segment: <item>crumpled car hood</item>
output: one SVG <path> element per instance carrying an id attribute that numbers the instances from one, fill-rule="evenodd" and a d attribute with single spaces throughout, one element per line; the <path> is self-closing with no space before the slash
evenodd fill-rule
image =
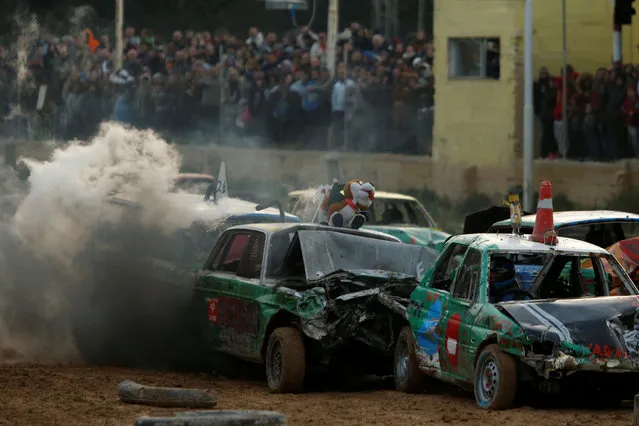
<path id="1" fill-rule="evenodd" d="M 403 242 L 409 244 L 414 244 L 432 248 L 436 248 L 448 238 L 450 234 L 431 228 L 409 227 L 381 226 L 366 225 L 362 228 L 379 231 L 399 238 Z"/>
<path id="2" fill-rule="evenodd" d="M 317 281 L 321 281 L 334 274 L 347 274 L 357 278 L 370 279 L 388 281 L 408 281 L 413 280 L 417 283 L 416 275 L 411 275 L 403 273 L 386 271 L 377 269 L 354 269 L 356 270 L 341 271 L 337 271 Z"/>
<path id="3" fill-rule="evenodd" d="M 550 342 L 562 345 L 562 350 L 567 350 L 577 356 L 584 356 L 592 354 L 608 358 L 616 358 L 620 356 L 626 358 L 639 359 L 639 298 L 635 296 L 619 296 L 584 299 L 529 301 L 522 301 L 497 304 L 498 308 L 506 313 L 518 322 L 530 342 Z"/>

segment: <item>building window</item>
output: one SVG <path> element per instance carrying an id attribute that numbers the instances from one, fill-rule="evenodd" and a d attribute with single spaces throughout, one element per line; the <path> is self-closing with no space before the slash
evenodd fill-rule
<path id="1" fill-rule="evenodd" d="M 500 75 L 500 43 L 499 38 L 449 38 L 448 44 L 449 56 L 449 78 L 476 78 L 499 79 Z"/>

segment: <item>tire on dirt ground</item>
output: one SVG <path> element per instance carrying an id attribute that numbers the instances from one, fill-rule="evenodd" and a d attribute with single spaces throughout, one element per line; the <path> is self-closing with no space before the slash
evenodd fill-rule
<path id="1" fill-rule="evenodd" d="M 135 426 L 217 426 L 221 425 L 228 426 L 250 426 L 254 425 L 267 426 L 281 426 L 287 424 L 287 419 L 283 414 L 271 411 L 245 410 L 220 410 L 216 411 L 190 412 L 177 413 L 175 417 L 150 417 L 148 416 L 138 417 L 135 422 Z"/>
<path id="2" fill-rule="evenodd" d="M 394 361 L 394 370 L 395 386 L 396 390 L 407 393 L 417 393 L 423 391 L 424 375 L 419 368 L 416 353 L 416 345 L 411 328 L 405 325 L 401 330 L 396 342 Z"/>
<path id="3" fill-rule="evenodd" d="M 288 327 L 281 327 L 274 330 L 270 336 L 268 342 L 265 359 L 265 367 L 268 384 L 270 390 L 275 393 L 297 393 L 303 390 L 304 383 L 306 372 L 306 362 L 305 347 L 303 339 L 300 333 L 296 328 Z"/>
<path id="4" fill-rule="evenodd" d="M 490 344 L 483 349 L 477 360 L 475 367 L 473 388 L 476 402 L 482 408 L 492 410 L 500 410 L 507 409 L 513 406 L 515 400 L 518 382 L 517 367 L 517 363 L 514 357 L 500 350 L 498 346 L 494 344 Z"/>
<path id="5" fill-rule="evenodd" d="M 126 380 L 118 384 L 118 393 L 122 402 L 142 405 L 146 405 L 158 407 L 174 407 L 197 408 L 214 408 L 217 404 L 217 395 L 213 390 L 207 389 L 197 389 L 145 386 L 129 380 Z"/>

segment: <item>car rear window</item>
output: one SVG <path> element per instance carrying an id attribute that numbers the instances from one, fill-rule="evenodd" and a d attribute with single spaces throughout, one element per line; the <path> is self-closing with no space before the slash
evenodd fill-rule
<path id="1" fill-rule="evenodd" d="M 621 240 L 636 237 L 639 233 L 639 223 L 635 222 L 604 222 L 595 224 L 586 224 L 563 227 L 558 230 L 558 235 L 576 239 L 584 241 L 606 248 Z"/>
<path id="2" fill-rule="evenodd" d="M 557 232 L 560 237 L 562 236 L 588 242 L 603 248 L 606 248 L 621 240 L 639 236 L 639 222 L 621 221 L 612 221 L 593 224 L 588 223 L 569 226 L 557 227 Z M 494 226 L 488 231 L 491 233 L 511 233 L 513 229 L 509 226 Z M 530 227 L 522 227 L 523 234 L 531 234 L 533 229 Z"/>
<path id="3" fill-rule="evenodd" d="M 380 198 L 375 200 L 373 207 L 375 218 L 375 224 L 380 225 L 415 225 L 421 227 L 432 227 L 433 225 L 425 215 L 419 205 L 413 201 L 384 198 Z"/>

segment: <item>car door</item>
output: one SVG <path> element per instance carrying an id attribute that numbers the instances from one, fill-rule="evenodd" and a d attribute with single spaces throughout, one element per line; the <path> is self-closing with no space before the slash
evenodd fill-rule
<path id="1" fill-rule="evenodd" d="M 462 266 L 458 270 L 453 282 L 451 291 L 441 315 L 439 339 L 439 356 L 442 373 L 457 379 L 468 379 L 472 374 L 474 350 L 477 343 L 472 340 L 471 329 L 479 310 L 476 304 L 481 274 L 482 253 L 473 247 L 466 252 Z"/>
<path id="2" fill-rule="evenodd" d="M 411 314 L 413 328 L 420 351 L 425 358 L 421 361 L 422 367 L 428 372 L 435 372 L 440 370 L 439 350 L 440 338 L 440 325 L 445 306 L 446 306 L 455 272 L 460 265 L 468 246 L 463 244 L 451 243 L 444 251 L 437 262 L 432 276 L 425 285 L 420 285 L 411 296 Z"/>
<path id="3" fill-rule="evenodd" d="M 201 303 L 196 309 L 206 309 L 206 324 L 204 328 L 204 338 L 213 349 L 249 359 L 259 359 L 261 346 L 259 316 L 260 308 L 257 298 L 269 290 L 261 285 L 266 235 L 258 231 L 242 230 L 225 233 L 200 274 L 195 290 Z"/>

